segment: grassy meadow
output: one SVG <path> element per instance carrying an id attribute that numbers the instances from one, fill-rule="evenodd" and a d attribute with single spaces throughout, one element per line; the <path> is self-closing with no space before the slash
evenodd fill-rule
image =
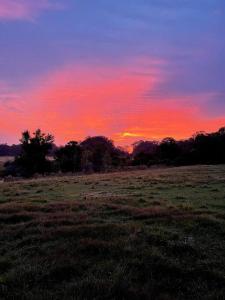
<path id="1" fill-rule="evenodd" d="M 225 299 L 225 166 L 196 166 L 194 167 L 166 168 L 93 175 L 56 177 L 0 183 L 0 299 L 160 299 Z"/>

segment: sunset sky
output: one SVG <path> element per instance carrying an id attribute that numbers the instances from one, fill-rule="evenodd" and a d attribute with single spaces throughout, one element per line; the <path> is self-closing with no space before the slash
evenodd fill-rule
<path id="1" fill-rule="evenodd" d="M 111 138 L 119 145 L 128 145 L 137 140 L 156 139 L 171 136 L 179 139 L 190 136 L 197 131 L 214 131 L 225 125 L 225 0 L 219 0 L 37 0 L 0 0 L 0 143 L 16 143 L 22 130 L 40 128 L 55 135 L 57 145 L 72 140 L 79 140 L 91 135 L 105 135 Z"/>

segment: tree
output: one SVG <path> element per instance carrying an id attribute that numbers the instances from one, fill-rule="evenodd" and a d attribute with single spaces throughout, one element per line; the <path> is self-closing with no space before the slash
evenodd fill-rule
<path id="1" fill-rule="evenodd" d="M 201 132 L 195 135 L 194 140 L 194 147 L 196 159 L 197 162 L 200 163 L 210 164 L 225 163 L 225 128 L 221 128 L 218 132 L 213 132 L 215 133 L 208 134 Z"/>
<path id="2" fill-rule="evenodd" d="M 89 137 L 81 143 L 82 148 L 85 154 L 85 163 L 89 165 L 88 166 L 92 165 L 93 171 L 100 171 L 105 170 L 110 166 L 112 165 L 113 155 L 115 151 L 115 147 L 112 141 L 107 138 L 103 136 L 97 136 L 95 137 Z"/>
<path id="3" fill-rule="evenodd" d="M 156 161 L 157 157 L 157 153 L 158 147 L 159 147 L 157 143 L 153 141 L 139 141 L 134 144 L 132 156 L 133 158 L 133 164 L 136 165 L 150 165 L 151 163 Z"/>
<path id="4" fill-rule="evenodd" d="M 172 137 L 168 137 L 164 139 L 163 139 L 160 145 L 160 153 L 161 159 L 172 163 L 179 155 L 180 154 L 180 150 L 178 144 L 175 139 L 171 138 Z"/>
<path id="5" fill-rule="evenodd" d="M 60 170 L 63 172 L 76 172 L 81 170 L 81 160 L 82 150 L 80 145 L 75 141 L 71 141 L 63 147 L 59 148 L 55 153 L 55 158 Z"/>
<path id="6" fill-rule="evenodd" d="M 116 167 L 121 167 L 128 166 L 130 164 L 131 160 L 131 156 L 126 150 L 121 147 L 114 147 L 113 151 L 111 155 L 111 161 L 113 166 Z"/>
<path id="7" fill-rule="evenodd" d="M 43 174 L 51 171 L 51 162 L 46 158 L 52 148 L 52 146 L 54 141 L 54 137 L 52 135 L 43 133 L 40 129 L 38 129 L 31 135 L 29 131 L 24 131 L 20 140 L 21 146 L 21 154 L 15 158 L 15 161 L 7 166 L 9 170 L 13 170 L 19 175 L 29 177 L 36 173 L 40 173 Z"/>

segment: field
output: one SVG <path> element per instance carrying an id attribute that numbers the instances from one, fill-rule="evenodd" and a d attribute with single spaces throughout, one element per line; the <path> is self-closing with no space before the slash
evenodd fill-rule
<path id="1" fill-rule="evenodd" d="M 188 167 L 134 171 L 120 173 L 50 178 L 0 183 L 0 299 L 160 299 L 225 299 L 225 166 L 198 166 Z"/>

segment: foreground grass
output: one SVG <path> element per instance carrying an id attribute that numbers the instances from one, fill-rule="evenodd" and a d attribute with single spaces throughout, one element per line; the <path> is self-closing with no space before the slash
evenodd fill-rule
<path id="1" fill-rule="evenodd" d="M 0 299 L 209 299 L 225 299 L 225 166 L 200 166 L 183 168 L 160 169 L 109 174 L 41 179 L 0 184 Z"/>

